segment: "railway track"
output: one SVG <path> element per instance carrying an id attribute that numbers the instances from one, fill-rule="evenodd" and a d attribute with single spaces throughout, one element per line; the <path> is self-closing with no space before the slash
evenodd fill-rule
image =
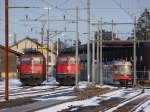
<path id="1" fill-rule="evenodd" d="M 135 99 L 137 98 L 143 94 L 142 92 L 136 95 L 129 98 L 123 100 L 117 103 L 110 106 L 110 107 L 105 108 L 104 110 L 102 110 L 103 112 L 112 112 L 112 111 L 115 111 L 117 109 L 117 106 L 119 106 L 118 108 L 121 107 L 132 100 L 132 99 Z M 130 111 L 133 112 L 133 111 Z M 120 106 L 119 106 L 120 105 Z"/>
<path id="2" fill-rule="evenodd" d="M 98 99 L 101 100 L 99 104 L 96 106 L 84 106 L 86 107 L 78 106 L 70 106 L 70 108 L 62 110 L 62 112 L 67 112 L 75 108 L 79 108 L 75 111 L 72 112 L 75 112 L 77 111 L 82 112 L 87 112 L 85 111 L 90 112 L 112 112 L 112 111 L 117 109 L 116 107 L 120 105 L 120 104 L 122 105 L 127 102 L 135 98 L 135 99 L 142 95 L 144 93 L 142 93 L 138 90 L 137 92 L 133 93 L 135 91 L 131 90 L 129 90 L 125 91 L 127 90 L 123 91 L 125 90 L 122 91 L 122 90 L 118 90 L 118 93 L 116 90 L 116 95 L 117 93 L 119 94 L 115 96 L 115 94 L 114 94 L 115 92 L 113 94 L 109 95 L 100 96 L 102 99 Z M 119 93 L 124 91 L 123 98 L 122 96 L 123 95 Z M 118 112 L 122 112 L 123 111 L 116 111 Z M 128 112 L 129 111 L 125 111 L 123 112 Z M 108 100 L 107 97 L 107 96 L 108 96 Z"/>
<path id="3" fill-rule="evenodd" d="M 128 112 L 134 112 L 136 109 L 149 100 L 150 100 L 150 96 L 146 98 L 133 108 Z"/>
<path id="4" fill-rule="evenodd" d="M 51 94 L 59 92 L 63 92 L 68 90 L 69 91 L 68 89 L 72 87 L 68 87 L 58 86 L 57 87 L 49 88 L 43 89 L 45 88 L 41 89 L 37 90 L 38 89 L 33 90 L 33 88 L 29 89 L 29 87 L 26 91 L 26 89 L 21 89 L 12 93 L 9 93 L 10 100 L 11 99 L 13 99 L 19 97 L 17 98 L 24 97 L 29 97 L 30 96 L 31 97 L 43 95 Z M 0 94 L 0 101 L 3 101 L 4 99 L 4 94 Z"/>
<path id="5" fill-rule="evenodd" d="M 36 87 L 28 86 L 20 86 L 22 87 L 14 88 L 10 88 L 9 91 L 10 94 L 16 93 L 22 91 L 20 92 L 25 92 L 31 90 L 37 90 Z M 0 92 L 0 96 L 4 94 L 5 90 L 3 89 L 1 89 Z M 42 89 L 41 87 L 40 91 Z"/>

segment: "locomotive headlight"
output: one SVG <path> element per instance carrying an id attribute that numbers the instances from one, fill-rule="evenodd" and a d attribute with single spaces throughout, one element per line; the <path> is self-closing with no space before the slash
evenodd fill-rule
<path id="1" fill-rule="evenodd" d="M 71 70 L 71 66 L 67 66 L 68 71 L 70 72 Z"/>

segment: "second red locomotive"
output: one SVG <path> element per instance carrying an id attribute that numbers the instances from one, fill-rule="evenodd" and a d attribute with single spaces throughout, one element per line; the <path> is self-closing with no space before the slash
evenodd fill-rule
<path id="1" fill-rule="evenodd" d="M 45 58 L 43 54 L 37 51 L 32 49 L 27 49 L 29 50 L 25 50 L 24 56 L 23 54 L 19 59 L 19 64 L 18 69 L 20 77 L 20 81 L 21 81 L 23 85 L 38 85 L 42 83 L 46 78 L 46 62 Z"/>
<path id="2" fill-rule="evenodd" d="M 75 56 L 59 56 L 57 61 L 56 68 L 56 81 L 60 83 L 62 85 L 74 85 L 75 83 L 75 76 L 76 72 L 75 67 L 76 61 Z M 78 57 L 78 68 L 77 72 L 79 76 L 80 73 L 80 60 Z"/>

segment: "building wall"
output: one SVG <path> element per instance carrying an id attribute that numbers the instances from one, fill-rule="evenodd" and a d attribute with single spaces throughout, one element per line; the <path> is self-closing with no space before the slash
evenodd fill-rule
<path id="1" fill-rule="evenodd" d="M 8 55 L 8 60 L 9 58 L 8 62 L 8 66 L 9 68 L 8 69 L 9 73 L 9 77 L 12 78 L 17 78 L 18 76 L 17 69 L 16 58 L 16 54 L 14 53 L 9 52 Z M 5 58 L 4 53 L 4 49 L 0 48 L 0 78 L 2 78 L 2 80 L 5 76 L 5 59 L 4 56 Z"/>
<path id="2" fill-rule="evenodd" d="M 39 46 L 30 40 L 28 39 L 23 40 L 25 41 L 19 42 L 21 43 L 14 45 L 16 46 L 11 47 L 12 50 L 23 53 L 24 51 L 24 49 L 29 48 L 33 48 L 37 49 L 38 47 Z"/>

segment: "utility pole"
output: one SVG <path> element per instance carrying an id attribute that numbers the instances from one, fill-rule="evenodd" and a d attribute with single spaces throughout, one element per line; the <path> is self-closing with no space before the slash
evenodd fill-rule
<path id="1" fill-rule="evenodd" d="M 102 17 L 101 20 L 100 25 L 101 23 L 100 31 L 100 35 L 101 33 L 100 38 L 100 85 L 103 85 L 103 75 L 102 62 L 102 43 L 103 39 L 102 41 L 103 36 L 102 33 L 103 35 L 102 28 Z"/>
<path id="2" fill-rule="evenodd" d="M 114 40 L 113 35 L 113 29 L 114 21 L 112 19 L 112 40 Z"/>
<path id="3" fill-rule="evenodd" d="M 135 51 L 133 51 L 134 55 L 133 53 L 134 63 L 134 75 L 133 86 L 136 86 L 137 82 L 136 68 L 136 63 L 137 59 L 136 54 L 136 18 L 135 16 L 134 23 L 134 46 L 133 50 Z"/>
<path id="4" fill-rule="evenodd" d="M 78 86 L 78 81 L 79 79 L 78 74 L 79 76 L 78 69 L 78 62 L 79 64 L 78 60 L 79 62 L 78 57 L 78 47 L 79 35 L 78 22 L 78 7 L 76 7 L 76 47 L 75 56 L 76 60 L 75 63 L 76 61 L 75 66 L 76 67 L 75 70 L 76 75 L 75 78 L 75 83 L 76 89 L 80 88 Z"/>
<path id="5" fill-rule="evenodd" d="M 41 30 L 41 43 L 43 47 L 44 34 L 44 25 L 43 23 Z"/>
<path id="6" fill-rule="evenodd" d="M 48 83 L 48 77 L 49 65 L 49 7 L 48 9 L 48 23 L 47 36 L 47 72 L 46 77 L 47 75 L 46 79 Z M 52 51 L 51 52 L 52 54 Z"/>
<path id="7" fill-rule="evenodd" d="M 95 84 L 95 40 L 93 36 L 92 45 L 92 52 L 93 50 L 92 55 L 92 83 Z"/>
<path id="8" fill-rule="evenodd" d="M 9 96 L 8 95 L 9 92 L 8 89 L 9 91 L 8 86 L 9 86 L 8 81 L 9 80 L 8 77 L 8 50 L 9 42 L 8 44 L 9 40 L 9 27 L 8 22 L 9 24 L 8 14 L 9 16 L 8 9 L 8 0 L 5 0 L 5 100 L 8 101 L 9 100 Z"/>
<path id="9" fill-rule="evenodd" d="M 87 27 L 88 35 L 87 48 L 87 77 L 89 83 L 90 81 L 90 0 L 87 0 Z"/>
<path id="10" fill-rule="evenodd" d="M 100 30 L 99 25 L 100 27 L 99 22 L 98 20 L 98 27 L 97 38 L 96 42 L 97 40 L 97 71 L 96 69 L 97 73 L 97 77 L 96 77 L 98 84 L 99 82 L 99 45 L 100 37 L 99 39 L 100 35 Z"/>
<path id="11" fill-rule="evenodd" d="M 57 57 L 59 54 L 59 46 L 60 40 L 61 39 L 57 38 Z"/>

